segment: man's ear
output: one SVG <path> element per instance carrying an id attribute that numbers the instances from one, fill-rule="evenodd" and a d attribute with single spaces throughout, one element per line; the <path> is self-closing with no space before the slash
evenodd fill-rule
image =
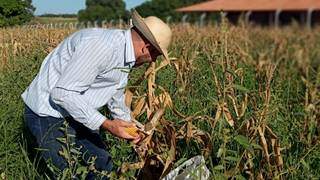
<path id="1" fill-rule="evenodd" d="M 150 45 L 151 44 L 145 44 L 142 49 L 142 52 L 145 53 L 147 52 Z"/>

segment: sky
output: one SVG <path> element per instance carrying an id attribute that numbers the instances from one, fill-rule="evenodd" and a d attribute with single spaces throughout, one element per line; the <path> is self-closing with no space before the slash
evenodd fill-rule
<path id="1" fill-rule="evenodd" d="M 36 7 L 35 15 L 39 15 L 48 13 L 59 14 L 72 14 L 77 13 L 80 9 L 84 9 L 85 7 L 85 0 L 32 0 L 32 3 L 34 7 Z M 146 0 L 124 0 L 126 4 L 126 8 L 129 9 L 138 5 L 144 2 Z"/>

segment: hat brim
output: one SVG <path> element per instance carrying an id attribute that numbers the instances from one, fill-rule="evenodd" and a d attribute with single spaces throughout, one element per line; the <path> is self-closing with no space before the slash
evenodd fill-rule
<path id="1" fill-rule="evenodd" d="M 145 23 L 143 19 L 138 13 L 136 10 L 133 10 L 132 15 L 132 22 L 133 24 L 148 41 L 163 55 L 166 60 L 169 60 L 167 49 L 165 49 L 161 48 L 159 44 L 151 31 Z"/>
<path id="2" fill-rule="evenodd" d="M 162 53 L 164 54 L 162 54 L 166 61 L 169 61 L 169 56 L 167 50 L 162 50 Z"/>

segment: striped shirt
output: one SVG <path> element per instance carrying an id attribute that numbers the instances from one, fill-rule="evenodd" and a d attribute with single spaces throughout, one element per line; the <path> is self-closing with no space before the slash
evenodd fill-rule
<path id="1" fill-rule="evenodd" d="M 76 120 L 92 130 L 97 130 L 107 118 L 98 111 L 102 106 L 107 105 L 113 118 L 121 119 L 127 121 L 131 121 L 130 110 L 125 104 L 124 88 L 127 84 L 128 74 L 135 62 L 135 58 L 130 28 L 129 30 L 113 30 L 92 28 L 78 31 L 68 37 L 53 50 L 45 59 L 42 64 L 39 72 L 32 82 L 22 95 L 23 100 L 28 107 L 40 116 L 48 116 L 60 118 L 71 116 Z"/>

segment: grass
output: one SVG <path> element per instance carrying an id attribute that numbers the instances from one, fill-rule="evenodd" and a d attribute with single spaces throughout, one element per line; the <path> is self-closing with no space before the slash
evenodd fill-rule
<path id="1" fill-rule="evenodd" d="M 177 166 L 187 159 L 199 154 L 203 154 L 214 179 L 223 178 L 255 178 L 316 179 L 320 178 L 320 147 L 319 143 L 320 121 L 320 65 L 320 35 L 317 29 L 309 30 L 293 26 L 279 29 L 271 28 L 248 28 L 243 26 L 235 27 L 225 23 L 218 27 L 206 27 L 202 28 L 174 26 L 174 38 L 170 56 L 175 57 L 170 66 L 163 67 L 156 75 L 155 84 L 164 88 L 170 95 L 176 110 L 183 114 L 184 118 L 179 116 L 168 108 L 162 120 L 172 122 L 176 136 L 176 154 L 173 167 Z M 73 30 L 38 29 L 31 33 L 22 29 L 1 29 L 2 40 L 1 49 L 2 55 L 0 79 L 1 88 L 0 121 L 0 173 L 2 178 L 14 179 L 18 178 L 29 179 L 46 178 L 36 171 L 37 162 L 29 159 L 23 134 L 23 105 L 20 96 L 36 74 L 45 55 Z M 125 162 L 139 162 L 131 145 L 107 133 L 103 135 L 108 145 L 108 149 L 114 158 L 114 164 L 119 167 Z M 144 68 L 131 72 L 129 82 L 130 86 L 143 72 Z M 136 91 L 141 95 L 147 91 L 147 81 L 143 81 Z M 134 176 L 140 170 L 129 170 L 121 176 L 127 178 Z M 138 118 L 142 122 L 146 121 L 146 112 Z M 168 146 L 164 152 L 160 153 L 161 157 L 167 157 Z M 155 95 L 159 95 L 162 91 L 155 87 Z M 154 136 L 161 140 L 162 136 L 158 131 Z M 199 131 L 209 136 L 208 140 L 205 135 L 199 137 Z M 161 131 L 166 125 L 159 125 Z M 136 101 L 138 96 L 134 96 L 133 100 Z M 279 155 L 276 150 L 281 150 Z M 283 160 L 281 164 L 279 157 Z"/>

